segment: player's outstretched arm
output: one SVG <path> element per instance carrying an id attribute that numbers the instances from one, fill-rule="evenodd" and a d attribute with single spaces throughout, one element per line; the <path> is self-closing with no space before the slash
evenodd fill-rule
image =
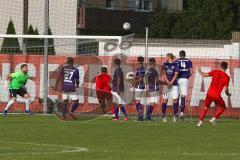
<path id="1" fill-rule="evenodd" d="M 202 77 L 209 77 L 209 74 L 204 72 L 203 73 L 200 67 L 196 69 L 198 70 L 198 71 Z"/>

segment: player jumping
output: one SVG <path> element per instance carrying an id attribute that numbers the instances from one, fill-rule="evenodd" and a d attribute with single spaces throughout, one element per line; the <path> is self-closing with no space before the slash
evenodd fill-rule
<path id="1" fill-rule="evenodd" d="M 188 87 L 189 79 L 191 76 L 193 72 L 192 68 L 192 64 L 191 60 L 190 60 L 186 58 L 186 54 L 184 50 L 183 50 L 179 52 L 179 57 L 181 57 L 177 60 L 179 67 L 179 73 L 177 82 L 178 82 L 180 94 L 181 96 L 181 103 L 180 107 L 181 111 L 179 115 L 180 119 L 183 119 L 185 109 L 186 97 L 188 94 Z"/>
<path id="2" fill-rule="evenodd" d="M 166 61 L 163 66 L 164 74 L 164 78 L 168 85 L 167 89 L 169 89 L 171 90 L 167 93 L 163 95 L 162 110 L 163 122 L 167 122 L 166 113 L 167 105 L 169 97 L 171 96 L 173 100 L 173 107 L 174 111 L 173 118 L 173 122 L 176 122 L 177 118 L 178 108 L 178 96 L 179 96 L 178 92 L 178 88 L 177 79 L 179 72 L 179 66 L 177 62 L 174 62 L 174 57 L 172 53 L 168 53 L 166 56 Z M 166 90 L 166 87 L 165 88 Z"/>
<path id="3" fill-rule="evenodd" d="M 214 70 L 208 73 L 205 73 L 201 71 L 201 68 L 198 68 L 198 72 L 200 73 L 202 77 L 212 77 L 212 81 L 208 90 L 207 95 L 205 101 L 205 106 L 202 110 L 202 112 L 200 116 L 200 120 L 197 125 L 198 127 L 202 126 L 205 115 L 206 116 L 208 108 L 209 108 L 212 102 L 215 102 L 216 105 L 220 107 L 218 111 L 217 111 L 212 119 L 210 119 L 210 123 L 213 125 L 217 124 L 215 123 L 216 119 L 220 117 L 221 114 L 225 111 L 226 107 L 225 103 L 221 95 L 222 90 L 224 89 L 227 96 L 232 96 L 230 95 L 228 86 L 229 86 L 230 77 L 225 73 L 228 67 L 228 66 L 227 62 L 223 62 L 225 61 L 221 62 L 221 69 L 219 70 Z"/>
<path id="4" fill-rule="evenodd" d="M 27 82 L 28 78 L 29 80 L 28 68 L 27 64 L 22 64 L 20 68 L 22 70 L 14 73 L 12 73 L 6 76 L 6 83 L 9 79 L 10 81 L 9 88 L 10 94 L 10 98 L 11 98 L 7 104 L 7 105 L 3 112 L 4 115 L 7 115 L 8 111 L 8 110 L 11 106 L 16 101 L 17 95 L 18 95 L 24 98 L 25 104 L 26 105 L 25 112 L 26 113 L 32 114 L 32 112 L 30 110 L 30 105 L 31 99 L 30 101 L 30 96 L 25 87 L 24 87 Z"/>
<path id="5" fill-rule="evenodd" d="M 79 100 L 78 97 L 78 95 L 75 89 L 79 87 L 79 70 L 75 67 L 74 66 L 74 61 L 72 57 L 68 57 L 67 60 L 67 65 L 63 66 L 59 74 L 56 82 L 55 89 L 56 89 L 61 80 L 61 87 L 63 103 L 62 110 L 62 115 L 61 119 L 64 120 L 66 120 L 66 115 L 67 113 L 76 120 L 76 116 L 74 115 L 74 111 L 77 109 Z M 72 104 L 70 112 L 68 110 L 68 104 L 69 100 L 72 100 Z"/>
<path id="6" fill-rule="evenodd" d="M 119 59 L 115 59 L 114 61 L 115 67 L 114 74 L 113 72 L 112 85 L 112 89 L 113 101 L 115 104 L 115 108 L 114 110 L 115 116 L 114 120 L 117 121 L 119 118 L 119 114 L 118 116 L 119 111 L 119 107 L 124 115 L 124 121 L 128 121 L 128 117 L 126 109 L 124 105 L 126 105 L 126 102 L 123 100 L 124 96 L 124 78 L 123 71 L 120 65 L 121 65 L 121 60 Z"/>
<path id="7" fill-rule="evenodd" d="M 107 73 L 107 69 L 106 67 L 102 67 L 101 69 L 101 73 L 94 78 L 93 81 L 95 81 L 96 85 L 96 92 L 100 107 L 102 109 L 102 113 L 107 113 L 110 107 L 111 109 L 112 105 L 113 107 L 112 102 L 111 85 L 111 78 L 109 74 Z M 106 105 L 107 102 L 107 107 Z"/>

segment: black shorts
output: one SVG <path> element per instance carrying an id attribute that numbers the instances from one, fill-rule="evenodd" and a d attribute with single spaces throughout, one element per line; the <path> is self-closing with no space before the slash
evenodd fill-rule
<path id="1" fill-rule="evenodd" d="M 10 93 L 10 98 L 17 97 L 17 95 L 21 96 L 22 98 L 26 93 L 27 95 L 27 91 L 23 88 L 19 88 L 21 89 L 9 89 Z"/>

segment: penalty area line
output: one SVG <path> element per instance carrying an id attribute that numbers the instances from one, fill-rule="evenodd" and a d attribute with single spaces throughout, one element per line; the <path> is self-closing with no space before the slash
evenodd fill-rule
<path id="1" fill-rule="evenodd" d="M 0 155 L 27 155 L 25 154 L 30 155 L 39 155 L 46 154 L 44 155 L 50 154 L 54 154 L 69 153 L 86 152 L 90 151 L 89 150 L 88 148 L 84 147 L 77 147 L 61 145 L 51 144 L 38 143 L 18 142 L 14 142 L 0 141 L 0 143 L 11 144 L 16 144 L 32 146 L 41 146 L 50 147 L 55 148 L 53 149 L 59 148 L 60 151 L 56 151 L 40 152 L 32 152 L 26 153 L 28 152 L 22 153 L 23 152 L 19 153 L 14 152 L 4 153 L 0 153 Z"/>

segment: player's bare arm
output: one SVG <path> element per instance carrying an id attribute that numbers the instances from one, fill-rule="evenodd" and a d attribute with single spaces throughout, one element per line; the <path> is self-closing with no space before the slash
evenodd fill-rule
<path id="1" fill-rule="evenodd" d="M 194 69 L 190 68 L 190 73 L 189 77 L 191 77 L 193 74 L 193 70 Z"/>
<path id="2" fill-rule="evenodd" d="M 55 85 L 54 89 L 57 90 L 57 88 L 62 78 L 61 75 L 61 70 L 59 74 L 58 72 L 58 75 Z"/>
<path id="3" fill-rule="evenodd" d="M 224 91 L 225 89 L 225 93 L 229 98 L 231 95 L 230 91 L 229 93 L 229 88 L 225 86 Z"/>
<path id="4" fill-rule="evenodd" d="M 156 82 L 160 85 L 167 85 L 167 82 L 162 80 L 157 77 L 156 78 Z"/>
<path id="5" fill-rule="evenodd" d="M 76 88 L 79 88 L 79 84 L 80 82 L 78 78 L 76 81 Z"/>
<path id="6" fill-rule="evenodd" d="M 134 84 L 138 83 L 142 81 L 143 81 L 144 77 L 138 77 L 140 78 L 136 78 L 134 81 Z"/>
<path id="7" fill-rule="evenodd" d="M 208 73 L 202 72 L 201 68 L 199 68 L 197 69 L 201 76 L 204 77 L 209 77 Z"/>
<path id="8" fill-rule="evenodd" d="M 173 78 L 170 82 L 171 85 L 175 82 L 178 77 L 179 73 L 180 72 L 175 72 L 175 74 Z"/>

